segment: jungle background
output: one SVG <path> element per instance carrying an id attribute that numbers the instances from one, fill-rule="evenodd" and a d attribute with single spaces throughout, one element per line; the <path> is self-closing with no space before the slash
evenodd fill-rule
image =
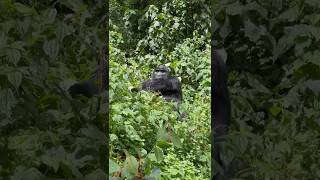
<path id="1" fill-rule="evenodd" d="M 225 145 L 224 156 L 224 161 L 229 164 L 234 158 L 246 162 L 247 167 L 236 174 L 237 178 L 250 180 L 257 179 L 269 180 L 278 179 L 302 179 L 311 180 L 320 178 L 319 164 L 320 152 L 320 110 L 320 95 L 320 53 L 319 49 L 320 27 L 320 1 L 314 0 L 250 0 L 246 1 L 238 0 L 223 0 L 214 2 L 212 23 L 214 43 L 214 48 L 224 48 L 228 57 L 227 63 L 229 68 L 229 83 L 232 106 L 232 129 Z"/>
<path id="2" fill-rule="evenodd" d="M 319 76 L 320 1 L 316 0 L 258 0 L 166 1 L 152 1 L 134 0 L 109 2 L 110 19 L 106 1 L 64 0 L 39 1 L 33 0 L 1 0 L 0 5 L 0 179 L 107 179 L 109 175 L 113 178 L 171 178 L 179 179 L 209 177 L 209 161 L 208 117 L 210 110 L 205 104 L 209 102 L 210 71 L 208 58 L 210 53 L 209 40 L 212 35 L 214 48 L 224 48 L 228 57 L 229 81 L 232 103 L 232 128 L 227 140 L 224 156 L 225 163 L 237 158 L 247 163 L 248 167 L 236 175 L 238 179 L 320 179 L 319 149 L 320 117 Z M 173 106 L 152 93 L 142 93 L 133 91 L 159 62 L 169 63 L 172 70 L 184 83 L 184 100 L 182 109 L 188 113 L 187 121 L 181 123 L 175 121 L 177 115 L 171 112 Z M 64 90 L 75 81 L 87 79 L 97 65 L 96 53 L 109 41 L 110 61 L 110 138 L 107 126 L 108 96 L 107 92 L 91 99 L 81 98 L 71 99 Z"/>
<path id="3" fill-rule="evenodd" d="M 109 146 L 110 150 L 109 169 L 109 179 L 209 179 L 211 174 L 210 126 L 211 122 L 211 66 L 210 55 L 211 51 L 210 42 L 210 6 L 209 1 L 188 1 L 184 0 L 162 1 L 122 1 L 112 0 L 110 4 L 109 67 L 110 85 L 109 89 L 110 107 L 110 118 L 109 122 L 110 138 Z M 184 112 L 188 115 L 180 122 L 177 112 L 173 110 L 175 105 L 165 101 L 155 93 L 137 91 L 141 86 L 141 82 L 151 78 L 151 73 L 155 67 L 161 64 L 166 64 L 171 70 L 171 75 L 178 77 L 182 81 L 183 101 L 179 108 L 179 112 Z"/>
<path id="4" fill-rule="evenodd" d="M 96 56 L 106 44 L 108 36 L 106 28 L 108 24 L 107 2 L 102 0 L 89 1 L 75 0 L 53 0 L 45 1 L 23 0 L 19 1 L 11 0 L 0 0 L 0 7 L 0 179 L 25 180 L 56 179 L 99 179 L 103 180 L 107 179 L 108 164 L 107 131 L 107 119 L 108 101 L 106 92 L 99 97 L 88 99 L 84 97 L 72 99 L 67 93 L 66 89 L 76 81 L 88 79 L 97 67 L 97 60 Z"/>

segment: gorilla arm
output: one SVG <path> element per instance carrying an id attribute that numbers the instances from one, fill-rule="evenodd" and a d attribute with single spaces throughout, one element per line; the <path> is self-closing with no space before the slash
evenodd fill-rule
<path id="1" fill-rule="evenodd" d="M 169 90 L 173 89 L 173 86 L 171 81 L 169 80 L 147 80 L 142 83 L 142 90 L 159 91 Z"/>
<path id="2" fill-rule="evenodd" d="M 107 66 L 105 60 L 102 60 L 97 69 L 93 74 L 90 79 L 82 82 L 77 83 L 73 85 L 68 89 L 69 93 L 72 97 L 74 97 L 81 94 L 87 97 L 91 97 L 96 94 L 98 94 L 107 88 Z"/>

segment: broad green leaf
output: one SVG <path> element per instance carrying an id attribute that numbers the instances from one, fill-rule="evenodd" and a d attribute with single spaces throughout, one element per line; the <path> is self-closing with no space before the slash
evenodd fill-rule
<path id="1" fill-rule="evenodd" d="M 177 134 L 173 134 L 172 137 L 172 141 L 174 145 L 175 146 L 179 148 L 182 148 L 182 144 L 180 140 L 180 138 Z"/>
<path id="2" fill-rule="evenodd" d="M 111 159 L 109 159 L 109 175 L 111 175 L 111 174 L 120 170 L 120 166 L 114 161 Z"/>
<path id="3" fill-rule="evenodd" d="M 20 166 L 18 166 L 14 173 L 11 177 L 12 180 L 43 180 L 45 178 L 44 176 L 38 169 L 34 168 L 28 168 Z"/>
<path id="4" fill-rule="evenodd" d="M 20 85 L 22 81 L 22 74 L 19 72 L 15 72 L 8 74 L 8 79 L 9 81 L 16 89 L 19 88 Z"/>
<path id="5" fill-rule="evenodd" d="M 269 93 L 269 89 L 267 88 L 255 78 L 250 76 L 247 78 L 249 79 L 248 82 L 251 87 L 262 93 Z"/>
<path id="6" fill-rule="evenodd" d="M 320 2 L 317 0 L 306 0 L 305 3 L 308 4 L 313 7 L 317 7 L 320 8 Z"/>
<path id="7" fill-rule="evenodd" d="M 249 20 L 247 20 L 244 25 L 245 27 L 245 36 L 248 37 L 251 41 L 255 41 L 254 42 L 258 40 L 260 36 L 262 31 L 264 31 L 259 27 L 257 26 Z"/>
<path id="8" fill-rule="evenodd" d="M 11 113 L 12 108 L 14 107 L 17 102 L 15 97 L 11 89 L 4 89 L 0 91 L 0 112 L 6 113 L 6 114 L 10 115 Z"/>
<path id="9" fill-rule="evenodd" d="M 277 18 L 278 19 L 285 21 L 289 21 L 289 22 L 293 21 L 297 19 L 299 15 L 299 11 L 298 7 L 294 7 L 292 8 L 291 8 L 279 15 Z"/>
<path id="10" fill-rule="evenodd" d="M 57 172 L 59 167 L 59 164 L 60 160 L 54 157 L 51 157 L 47 155 L 43 155 L 41 158 L 42 163 L 43 163 L 48 166 L 52 168 L 53 168 L 54 172 Z"/>
<path id="11" fill-rule="evenodd" d="M 98 169 L 94 171 L 84 177 L 84 180 L 107 180 L 107 175 L 102 169 Z"/>
<path id="12" fill-rule="evenodd" d="M 45 22 L 52 23 L 54 22 L 57 15 L 57 10 L 54 8 L 49 8 L 51 9 L 47 9 L 45 13 L 45 16 L 47 21 Z"/>
<path id="13" fill-rule="evenodd" d="M 233 16 L 242 14 L 243 10 L 243 6 L 240 6 L 242 5 L 238 2 L 236 2 L 232 4 L 227 6 L 226 9 L 226 13 Z"/>
<path id="14" fill-rule="evenodd" d="M 245 136 L 241 137 L 243 136 L 236 136 L 235 139 L 235 143 L 239 149 L 240 150 L 240 154 L 244 154 L 246 150 L 248 145 L 248 141 L 246 137 Z"/>
<path id="15" fill-rule="evenodd" d="M 309 81 L 305 82 L 306 87 L 307 87 L 316 94 L 319 94 L 320 92 L 320 80 L 307 80 Z"/>
<path id="16" fill-rule="evenodd" d="M 159 128 L 159 129 L 157 133 L 157 138 L 160 140 L 166 140 L 164 141 L 168 140 L 168 134 L 165 128 L 163 127 Z"/>
<path id="17" fill-rule="evenodd" d="M 57 24 L 58 28 L 57 26 L 55 33 L 57 37 L 58 40 L 61 41 L 68 35 L 72 34 L 74 32 L 74 28 L 72 26 L 65 24 L 67 23 L 62 22 L 58 22 Z"/>
<path id="18" fill-rule="evenodd" d="M 168 148 L 172 146 L 172 144 L 166 141 L 160 140 L 157 141 L 157 146 L 159 146 L 159 147 L 164 149 Z"/>
<path id="19" fill-rule="evenodd" d="M 16 49 L 8 49 L 6 52 L 6 54 L 8 62 L 13 63 L 11 64 L 17 65 L 17 64 L 19 61 L 21 57 L 20 51 Z"/>
<path id="20" fill-rule="evenodd" d="M 53 60 L 55 60 L 57 58 L 59 51 L 59 46 L 58 42 L 54 39 L 55 40 L 49 40 L 44 42 L 43 47 L 43 49 L 46 54 L 47 55 Z"/>
<path id="21" fill-rule="evenodd" d="M 134 177 L 138 172 L 138 162 L 134 156 L 130 155 L 128 155 L 124 163 L 124 167 L 123 170 L 125 177 L 130 178 Z"/>
<path id="22" fill-rule="evenodd" d="M 15 9 L 19 12 L 25 15 L 25 16 L 29 16 L 37 13 L 36 12 L 36 11 L 32 8 L 25 5 L 21 3 L 14 3 Z"/>
<path id="23" fill-rule="evenodd" d="M 164 157 L 164 155 L 162 149 L 157 146 L 154 148 L 155 155 L 157 159 L 158 163 L 159 162 L 163 161 Z"/>
<path id="24" fill-rule="evenodd" d="M 74 177 L 78 178 L 82 177 L 82 173 L 79 171 L 81 170 L 69 161 L 65 160 L 61 160 L 63 161 L 60 161 L 60 168 L 64 173 L 66 176 L 67 177 L 72 178 L 70 177 Z"/>
<path id="25" fill-rule="evenodd" d="M 143 178 L 146 180 L 154 180 L 158 179 L 161 174 L 161 169 L 160 168 L 156 168 L 152 170 L 151 174 L 148 175 Z"/>
<path id="26" fill-rule="evenodd" d="M 282 110 L 282 108 L 277 106 L 272 106 L 270 109 L 270 111 L 273 116 L 277 116 Z"/>
<path id="27" fill-rule="evenodd" d="M 235 157 L 233 152 L 229 149 L 225 149 L 221 152 L 225 152 L 220 155 L 222 161 L 227 165 L 229 165 L 232 161 L 234 158 Z"/>

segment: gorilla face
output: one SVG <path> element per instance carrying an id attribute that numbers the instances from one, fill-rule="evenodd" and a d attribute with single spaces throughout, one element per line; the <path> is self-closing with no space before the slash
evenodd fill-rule
<path id="1" fill-rule="evenodd" d="M 155 70 L 153 74 L 153 79 L 156 80 L 165 80 L 169 78 L 169 70 L 166 66 L 162 65 L 161 65 L 159 66 L 155 69 Z"/>

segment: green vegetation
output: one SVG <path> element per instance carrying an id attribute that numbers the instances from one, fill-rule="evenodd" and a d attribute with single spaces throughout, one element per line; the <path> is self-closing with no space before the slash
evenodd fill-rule
<path id="1" fill-rule="evenodd" d="M 174 179 L 209 179 L 211 171 L 210 129 L 211 119 L 210 112 L 211 92 L 210 43 L 209 22 L 209 5 L 200 1 L 172 0 L 174 1 L 151 1 L 147 4 L 138 4 L 142 1 L 112 1 L 110 5 L 111 12 L 109 46 L 110 58 L 110 85 L 109 89 L 110 115 L 109 125 L 110 131 L 110 146 L 109 173 L 110 179 L 161 179 L 165 180 Z M 178 121 L 178 113 L 174 111 L 174 103 L 166 102 L 155 93 L 145 92 L 137 92 L 135 89 L 140 87 L 142 81 L 150 78 L 150 73 L 158 64 L 166 64 L 172 69 L 171 73 L 181 79 L 183 86 L 183 102 L 179 110 L 188 114 L 183 122 Z"/>
<path id="2" fill-rule="evenodd" d="M 244 160 L 249 165 L 248 169 L 239 173 L 238 177 L 243 179 L 250 180 L 262 179 L 266 180 L 277 179 L 320 179 L 320 166 L 319 162 L 320 156 L 320 113 L 319 109 L 320 85 L 320 47 L 320 15 L 320 0 L 254 0 L 245 2 L 238 0 L 229 1 L 224 0 L 214 3 L 214 17 L 212 26 L 215 30 L 214 37 L 226 50 L 228 54 L 230 72 L 229 76 L 233 109 L 232 110 L 232 133 L 228 139 L 226 161 L 236 158 Z"/>
<path id="3" fill-rule="evenodd" d="M 79 0 L 54 1 L 28 1 L 0 0 L 0 7 L 0 175 L 0 179 L 25 180 L 50 179 L 106 179 L 107 163 L 106 118 L 107 102 L 105 94 L 99 97 L 88 100 L 69 99 L 65 91 L 73 80 L 87 79 L 95 68 L 97 62 L 93 52 L 105 45 L 106 19 L 106 4 L 94 3 L 86 4 Z M 98 104 L 101 107 L 99 111 L 95 111 Z"/>
<path id="4" fill-rule="evenodd" d="M 0 0 L 0 179 L 108 179 L 156 179 L 208 179 L 210 175 L 210 86 L 210 50 L 210 39 L 213 34 L 215 46 L 224 47 L 228 55 L 229 80 L 232 102 L 232 122 L 231 133 L 227 138 L 224 159 L 228 163 L 239 158 L 248 164 L 248 168 L 236 174 L 238 179 L 254 180 L 291 179 L 320 179 L 320 119 L 320 46 L 320 4 L 318 0 L 170 0 L 111 0 L 108 18 L 106 2 L 99 0 L 90 1 L 74 0 Z M 148 78 L 152 69 L 160 63 L 169 65 L 173 74 L 182 79 L 184 100 L 180 110 L 188 114 L 184 122 L 177 121 L 178 114 L 172 110 L 175 105 L 165 101 L 155 93 L 136 91 L 142 81 Z M 96 55 L 109 38 L 110 85 L 108 99 L 107 92 L 90 99 L 82 98 L 70 99 L 65 90 L 76 80 L 87 79 L 96 67 L 97 63 Z M 109 131 L 110 141 L 106 138 Z"/>

